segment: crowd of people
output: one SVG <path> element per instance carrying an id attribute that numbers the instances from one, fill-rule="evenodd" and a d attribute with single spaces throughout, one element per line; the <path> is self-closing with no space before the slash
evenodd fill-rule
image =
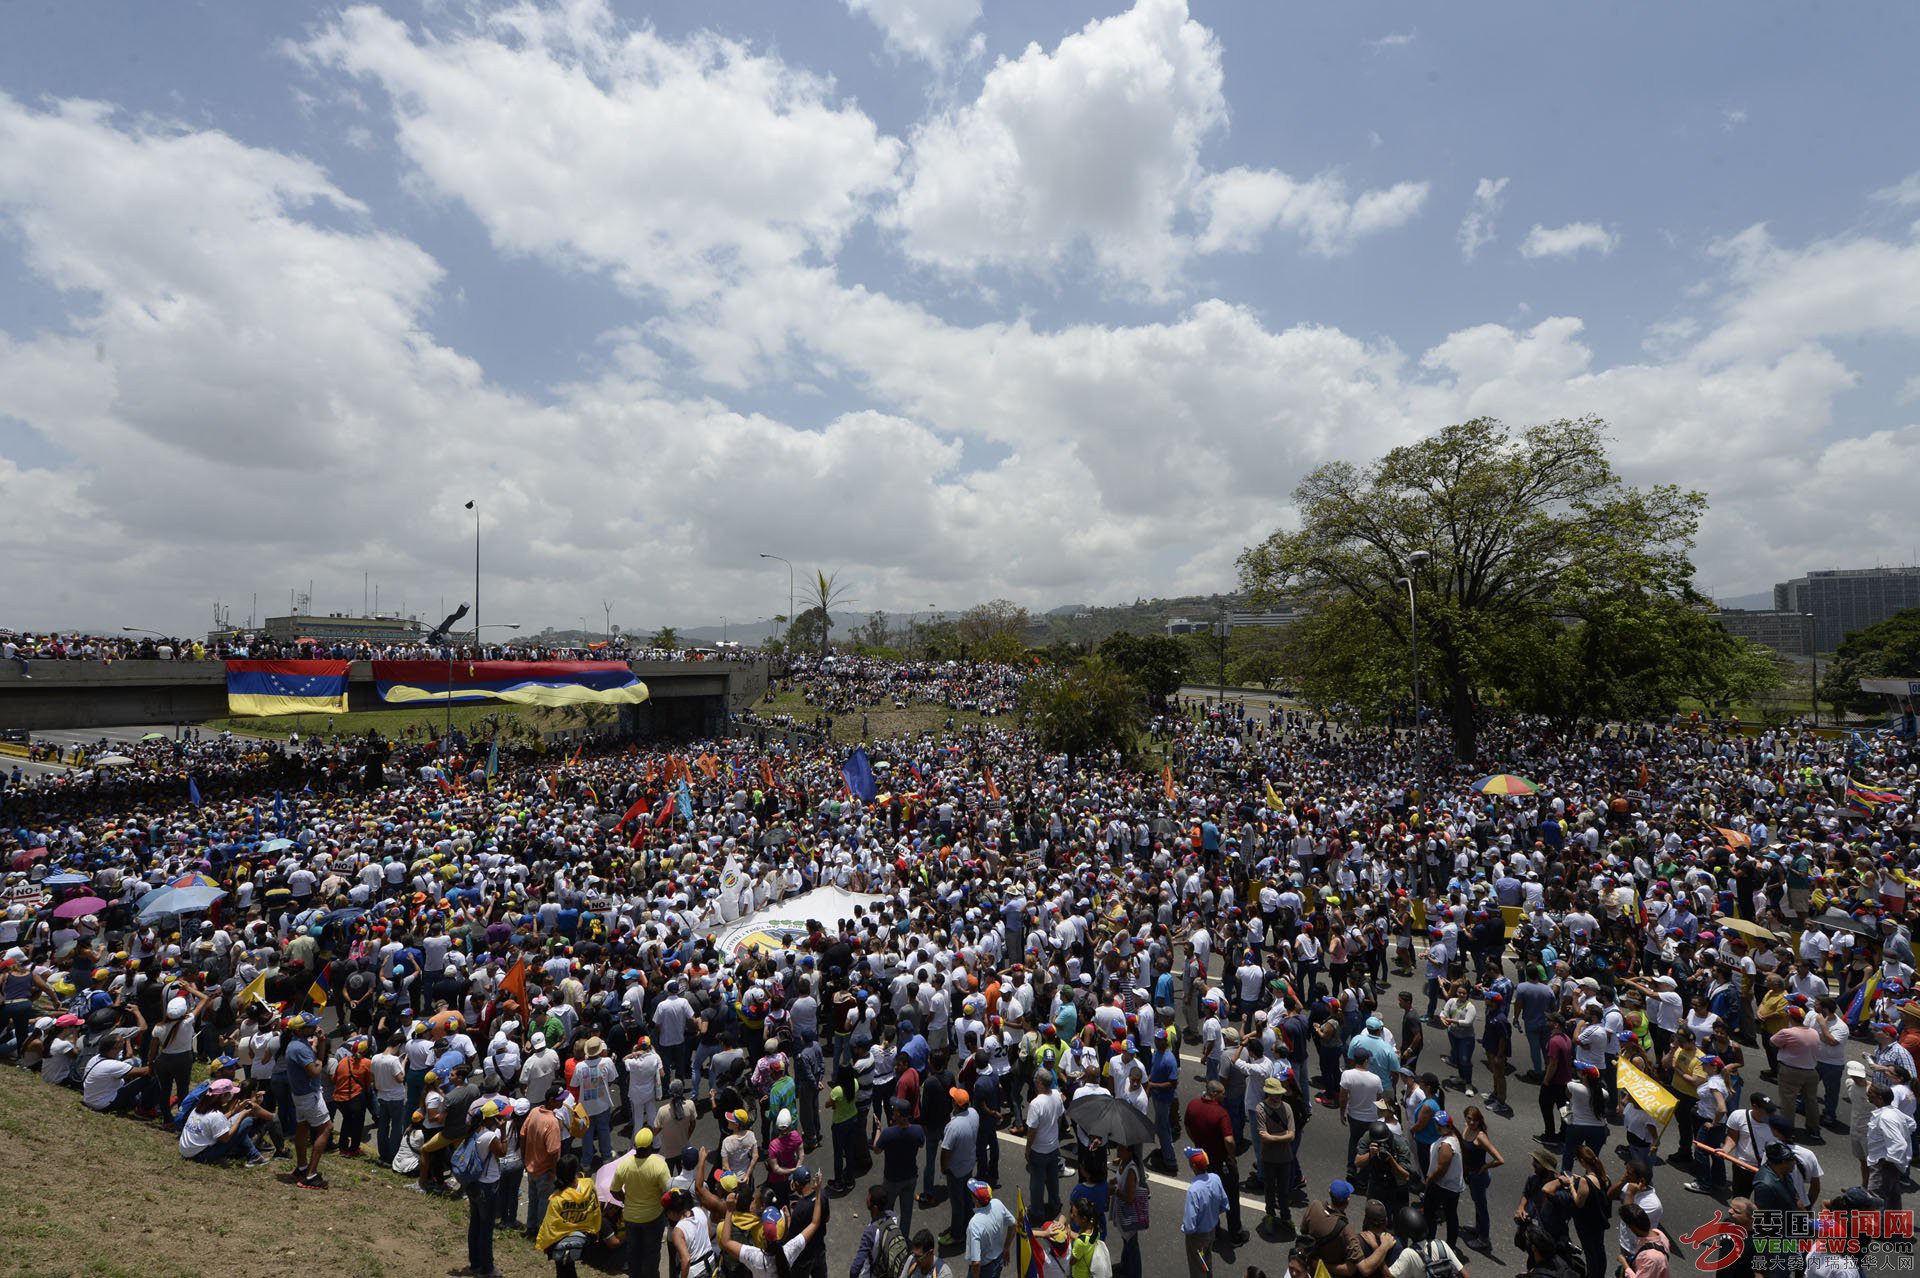
<path id="1" fill-rule="evenodd" d="M 1014 711 L 1025 674 L 1021 667 L 1007 664 L 945 660 L 904 661 L 836 654 L 821 657 L 797 652 L 782 660 L 778 691 L 800 691 L 806 705 L 827 713 L 845 714 L 864 709 L 889 706 L 898 709 L 926 705 L 976 712 L 989 717 Z"/>
<path id="2" fill-rule="evenodd" d="M 475 659 L 475 649 L 467 642 L 453 647 L 416 641 L 328 640 L 299 636 L 281 641 L 261 632 L 234 631 L 215 637 L 172 637 L 151 633 L 96 634 L 84 632 L 28 632 L 0 630 L 0 658 L 30 676 L 33 661 L 109 662 L 130 660 L 187 661 L 340 659 L 349 660 L 444 660 L 451 654 L 465 660 Z M 478 659 L 502 661 L 565 661 L 702 660 L 719 658 L 746 661 L 766 658 L 760 650 L 733 645 L 722 652 L 677 644 L 670 646 L 600 642 L 565 644 L 540 643 L 529 639 L 481 645 Z"/>
<path id="3" fill-rule="evenodd" d="M 1913 744 L 1779 730 L 1740 737 L 1677 724 L 1582 730 L 1489 719 L 1481 755 L 1531 782 L 1511 798 L 1478 791 L 1482 768 L 1438 764 L 1446 746 L 1232 707 L 1156 725 L 1165 760 L 1051 756 L 1010 723 L 869 744 L 886 791 L 865 802 L 848 791 L 842 750 L 751 735 L 666 748 L 614 743 L 558 760 L 511 756 L 497 773 L 351 740 L 284 748 L 225 738 L 150 743 L 151 765 L 89 777 L 17 778 L 5 796 L 0 1049 L 92 1108 L 173 1126 L 183 1159 L 286 1164 L 290 1187 L 325 1191 L 327 1158 L 374 1157 L 424 1194 L 463 1193 L 470 1213 L 467 1273 L 493 1273 L 495 1231 L 521 1229 L 565 1272 L 582 1249 L 618 1237 L 631 1275 L 824 1275 L 834 1204 L 866 1178 L 856 1270 L 998 1278 L 1025 1248 L 1046 1275 L 1140 1278 L 1153 1175 L 1183 1178 L 1180 1229 L 1193 1275 L 1270 1248 L 1303 1276 L 1441 1273 L 1496 1243 L 1490 1175 L 1509 1158 L 1530 1167 L 1511 1239 L 1537 1275 L 1658 1278 L 1681 1243 L 1662 1231 L 1662 1191 L 1716 1194 L 1746 1227 L 1736 1267 L 1793 1212 L 1899 1210 L 1914 1152 L 1914 1059 L 1920 1048 L 1908 891 L 1919 855 Z M 827 885 L 860 904 L 777 945 L 722 949 L 723 923 L 747 909 Z M 1313 1122 L 1341 1125 L 1347 1165 L 1333 1182 L 1309 1184 L 1296 1150 Z M 1809 1272 L 1872 1272 L 1815 1239 Z M 1537 1089 L 1537 1133 L 1508 1104 L 1514 1082 Z M 1847 1138 L 1852 1159 L 1820 1158 L 1827 1131 Z"/>

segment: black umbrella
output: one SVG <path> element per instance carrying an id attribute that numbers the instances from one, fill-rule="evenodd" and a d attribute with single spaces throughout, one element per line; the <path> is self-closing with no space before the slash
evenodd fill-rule
<path id="1" fill-rule="evenodd" d="M 1836 909 L 1830 909 L 1810 921 L 1814 924 L 1849 932 L 1862 937 L 1878 937 L 1879 933 L 1877 922 L 1860 919 L 1844 911 Z"/>
<path id="2" fill-rule="evenodd" d="M 1112 1145 L 1139 1146 L 1153 1143 L 1155 1136 L 1151 1120 L 1132 1104 L 1104 1091 L 1091 1091 L 1077 1097 L 1068 1108 L 1069 1117 L 1083 1137 L 1100 1137 Z"/>

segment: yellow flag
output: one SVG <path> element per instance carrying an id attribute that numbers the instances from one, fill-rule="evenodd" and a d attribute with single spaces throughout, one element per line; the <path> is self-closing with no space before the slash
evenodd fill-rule
<path id="1" fill-rule="evenodd" d="M 1617 1087 L 1624 1092 L 1663 1129 L 1673 1117 L 1677 1102 L 1675 1095 L 1622 1057 L 1617 1063 Z"/>
<path id="2" fill-rule="evenodd" d="M 328 1000 L 327 992 L 318 979 L 311 984 L 308 994 L 309 999 L 316 1008 L 323 1008 L 327 1006 Z"/>
<path id="3" fill-rule="evenodd" d="M 1285 806 L 1283 801 L 1273 788 L 1269 779 L 1265 784 L 1265 795 L 1268 808 L 1277 811 L 1284 811 Z"/>
<path id="4" fill-rule="evenodd" d="M 266 986 L 266 974 L 262 971 L 236 995 L 236 1007 L 242 1011 L 255 1001 L 264 999 Z"/>

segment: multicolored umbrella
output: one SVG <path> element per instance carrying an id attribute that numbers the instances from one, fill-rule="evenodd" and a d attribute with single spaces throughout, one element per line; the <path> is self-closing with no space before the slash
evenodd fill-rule
<path id="1" fill-rule="evenodd" d="M 1515 774 L 1502 773 L 1489 775 L 1474 782 L 1471 788 L 1475 791 L 1484 794 L 1508 796 L 1517 795 L 1533 795 L 1539 793 L 1539 787 L 1536 783 Z"/>
<path id="2" fill-rule="evenodd" d="M 219 888 L 219 884 L 205 874 L 194 872 L 185 874 L 180 877 L 168 882 L 165 886 L 178 889 L 193 888 Z"/>

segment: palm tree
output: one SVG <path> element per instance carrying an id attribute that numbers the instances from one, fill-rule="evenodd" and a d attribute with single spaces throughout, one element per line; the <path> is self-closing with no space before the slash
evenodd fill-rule
<path id="1" fill-rule="evenodd" d="M 840 586 L 837 582 L 837 573 L 832 575 L 816 570 L 815 582 L 810 586 L 809 601 L 821 614 L 820 655 L 824 657 L 828 653 L 831 625 L 831 608 L 853 602 L 846 594 L 847 587 Z"/>
<path id="2" fill-rule="evenodd" d="M 651 647 L 670 650 L 679 647 L 678 635 L 675 627 L 665 626 L 656 631 L 653 637 Z"/>

